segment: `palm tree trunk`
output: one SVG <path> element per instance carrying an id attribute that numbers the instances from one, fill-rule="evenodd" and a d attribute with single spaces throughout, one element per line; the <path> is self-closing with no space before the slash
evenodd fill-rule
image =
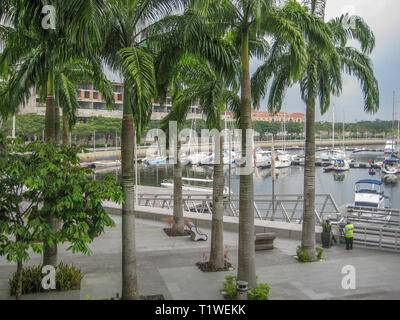
<path id="1" fill-rule="evenodd" d="M 46 103 L 45 126 L 45 140 L 55 142 L 56 138 L 55 129 L 55 106 L 54 83 L 53 73 L 54 72 L 50 71 L 48 76 L 47 91 Z M 57 267 L 58 251 L 57 244 L 55 243 L 52 247 L 45 245 L 43 256 L 43 266 L 50 265 Z M 52 228 L 53 232 L 56 232 L 58 224 L 56 219 L 53 214 L 49 213 L 47 217 L 48 223 Z"/>
<path id="2" fill-rule="evenodd" d="M 308 252 L 311 260 L 316 260 L 315 239 L 315 107 L 309 104 L 308 103 L 306 114 L 306 139 L 305 146 L 306 152 L 304 182 L 304 202 L 303 223 L 301 247 L 303 251 Z"/>
<path id="3" fill-rule="evenodd" d="M 238 280 L 247 281 L 250 287 L 256 287 L 255 257 L 254 228 L 254 196 L 253 173 L 246 175 L 241 175 L 240 180 L 239 211 L 240 209 L 239 224 L 239 249 L 238 256 Z M 248 36 L 248 29 L 242 31 L 242 79 L 240 115 L 240 128 L 242 132 L 242 156 L 245 157 L 247 146 L 246 136 L 247 134 L 247 129 L 252 129 L 251 108 L 251 97 L 250 76 L 249 59 Z"/>
<path id="4" fill-rule="evenodd" d="M 23 265 L 22 261 L 18 261 L 17 264 L 17 283 L 16 296 L 16 300 L 21 300 L 22 298 L 22 277 Z"/>
<path id="5" fill-rule="evenodd" d="M 62 116 L 63 127 L 62 136 L 62 140 L 63 146 L 68 146 L 69 144 L 69 128 L 68 119 L 67 115 L 65 111 L 63 111 Z"/>
<path id="6" fill-rule="evenodd" d="M 121 135 L 122 143 L 121 153 L 122 171 L 122 186 L 125 197 L 122 207 L 122 294 L 123 300 L 138 300 L 139 298 L 137 281 L 136 260 L 135 235 L 134 188 L 134 127 L 132 111 L 129 105 L 129 86 L 125 83 L 124 92 L 125 96 L 124 105 L 124 113 L 122 123 L 122 131 Z"/>
<path id="7" fill-rule="evenodd" d="M 61 129 L 60 122 L 60 109 L 57 105 L 55 108 L 55 141 L 57 145 L 60 143 L 60 127 Z"/>
<path id="8" fill-rule="evenodd" d="M 183 197 L 182 184 L 182 164 L 179 158 L 180 148 L 181 150 L 181 144 L 178 140 L 177 147 L 177 155 L 176 164 L 174 164 L 174 168 L 173 172 L 174 176 L 174 188 L 173 221 L 172 229 L 171 231 L 173 235 L 184 235 L 184 221 L 182 197 Z"/>
<path id="9" fill-rule="evenodd" d="M 219 162 L 214 164 L 213 200 L 212 230 L 211 233 L 211 242 L 210 263 L 214 265 L 215 269 L 222 269 L 225 264 L 224 253 L 223 249 L 224 243 L 224 233 L 223 235 L 224 228 L 223 224 L 224 208 L 224 196 L 223 192 L 225 183 L 224 178 L 223 150 L 223 139 L 221 132 L 220 113 L 218 113 L 218 130 L 220 134 L 219 139 L 219 145 L 217 144 L 216 154 L 219 153 Z"/>

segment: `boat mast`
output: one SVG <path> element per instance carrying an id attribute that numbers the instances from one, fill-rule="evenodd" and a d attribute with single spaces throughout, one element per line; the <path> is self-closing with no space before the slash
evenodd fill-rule
<path id="1" fill-rule="evenodd" d="M 332 133 L 333 131 L 332 138 L 332 149 L 336 148 L 335 147 L 335 106 L 333 103 L 332 120 Z"/>
<path id="2" fill-rule="evenodd" d="M 399 103 L 398 110 L 398 124 L 397 139 L 397 150 L 400 151 L 399 146 L 400 148 L 400 105 Z"/>
<path id="3" fill-rule="evenodd" d="M 393 91 L 393 105 L 392 122 L 392 152 L 393 154 L 395 150 L 394 149 L 395 138 L 394 137 L 394 127 L 395 111 L 395 91 Z"/>
<path id="4" fill-rule="evenodd" d="M 343 151 L 345 151 L 345 113 L 343 109 Z"/>

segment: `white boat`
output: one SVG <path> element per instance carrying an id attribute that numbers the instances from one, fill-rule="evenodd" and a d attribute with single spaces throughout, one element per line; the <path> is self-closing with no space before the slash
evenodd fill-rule
<path id="1" fill-rule="evenodd" d="M 325 162 L 327 161 L 332 163 L 338 159 L 346 159 L 346 155 L 345 152 L 342 151 L 337 149 L 334 149 L 330 150 L 321 154 L 320 156 L 321 160 Z"/>
<path id="2" fill-rule="evenodd" d="M 197 192 L 202 193 L 211 194 L 213 193 L 213 189 L 212 187 L 208 187 L 196 186 L 188 184 L 184 184 L 182 187 L 182 190 L 185 191 Z M 194 182 L 209 183 L 213 183 L 213 180 L 205 179 L 186 178 L 182 178 L 182 181 Z M 160 185 L 165 188 L 173 189 L 174 185 L 173 180 L 164 180 Z M 224 195 L 228 195 L 229 193 L 229 189 L 226 185 L 224 188 Z"/>
<path id="3" fill-rule="evenodd" d="M 383 160 L 381 172 L 384 174 L 396 175 L 396 174 L 400 173 L 399 159 L 391 158 L 390 159 L 386 159 L 384 162 Z"/>
<path id="4" fill-rule="evenodd" d="M 347 160 L 341 159 L 336 159 L 333 166 L 333 170 L 339 172 L 348 171 L 350 168 L 350 166 Z"/>
<path id="5" fill-rule="evenodd" d="M 168 157 L 156 157 L 154 158 L 148 158 L 144 160 L 145 164 L 150 165 L 155 165 L 166 164 L 167 158 Z"/>
<path id="6" fill-rule="evenodd" d="M 396 142 L 393 140 L 388 140 L 386 143 L 384 150 L 384 153 L 387 154 L 391 154 L 395 152 L 396 150 Z"/>
<path id="7" fill-rule="evenodd" d="M 272 167 L 271 166 L 271 151 L 262 150 L 260 148 L 256 150 L 256 164 L 257 168 L 263 169 Z"/>
<path id="8" fill-rule="evenodd" d="M 382 181 L 374 180 L 361 180 L 356 183 L 355 189 L 354 204 L 355 207 L 361 207 L 376 208 L 381 209 L 385 207 L 385 199 L 383 185 Z"/>
<path id="9" fill-rule="evenodd" d="M 95 167 L 110 167 L 117 166 L 121 165 L 121 161 L 119 160 L 115 160 L 117 161 L 95 161 L 91 163 L 97 166 Z"/>

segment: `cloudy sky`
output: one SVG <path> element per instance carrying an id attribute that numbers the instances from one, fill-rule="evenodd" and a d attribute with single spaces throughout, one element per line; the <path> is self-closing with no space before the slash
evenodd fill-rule
<path id="1" fill-rule="evenodd" d="M 399 14 L 400 10 L 400 0 L 328 0 L 326 9 L 327 19 L 333 18 L 347 12 L 361 16 L 369 25 L 375 34 L 376 40 L 376 47 L 371 57 L 374 64 L 374 68 L 380 87 L 380 111 L 374 115 L 367 114 L 363 112 L 363 98 L 359 84 L 356 80 L 349 77 L 344 77 L 343 90 L 341 97 L 333 97 L 332 102 L 335 106 L 335 120 L 341 122 L 344 118 L 346 122 L 361 120 L 374 120 L 378 118 L 384 120 L 392 120 L 393 98 L 393 91 L 396 91 L 396 120 L 400 101 L 400 18 Z M 288 91 L 285 101 L 285 107 L 287 112 L 305 112 L 305 107 L 300 98 L 299 87 L 295 86 Z M 332 117 L 332 112 L 330 109 L 323 117 L 317 111 L 317 120 L 324 120 L 331 121 Z M 257 63 L 253 62 L 252 67 L 253 71 L 257 67 Z"/>

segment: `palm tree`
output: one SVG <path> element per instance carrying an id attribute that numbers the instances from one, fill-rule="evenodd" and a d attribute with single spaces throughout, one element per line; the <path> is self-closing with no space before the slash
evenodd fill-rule
<path id="1" fill-rule="evenodd" d="M 175 0 L 163 1 L 159 0 L 153 1 L 140 0 L 136 1 L 120 0 L 110 0 L 107 24 L 107 30 L 104 43 L 103 57 L 107 64 L 116 72 L 122 75 L 124 83 L 124 95 L 122 129 L 122 148 L 121 152 L 122 166 L 122 182 L 125 198 L 122 209 L 123 225 L 122 236 L 123 252 L 122 263 L 123 285 L 122 295 L 123 299 L 138 299 L 135 246 L 134 184 L 134 131 L 139 138 L 142 131 L 150 119 L 152 108 L 151 99 L 157 97 L 154 61 L 155 51 L 150 47 L 151 41 L 149 37 L 151 26 L 162 18 L 167 16 L 181 7 L 181 1 Z"/>
<path id="2" fill-rule="evenodd" d="M 252 128 L 251 110 L 252 104 L 250 78 L 250 57 L 255 56 L 259 58 L 265 57 L 268 50 L 268 42 L 264 39 L 268 36 L 284 39 L 292 49 L 292 66 L 289 71 L 291 77 L 297 78 L 306 57 L 305 44 L 298 27 L 282 14 L 282 8 L 276 4 L 280 1 L 262 0 L 250 0 L 244 1 L 224 0 L 220 1 L 202 0 L 192 1 L 193 10 L 208 18 L 213 29 L 223 30 L 223 35 L 229 31 L 241 53 L 241 71 L 237 76 L 241 81 L 240 128 L 242 132 L 242 153 L 244 158 L 246 154 L 251 157 L 250 150 L 253 146 L 248 146 L 247 140 L 248 130 Z M 239 234 L 239 253 L 238 280 L 247 281 L 250 287 L 256 287 L 254 232 L 254 196 L 253 173 L 240 175 Z"/>
<path id="3" fill-rule="evenodd" d="M 86 56 L 94 61 L 94 48 L 101 36 L 97 31 L 98 27 L 97 23 L 103 17 L 101 10 L 104 4 L 101 0 L 96 2 L 79 0 L 72 2 L 57 0 L 50 3 L 55 6 L 57 15 L 56 19 L 58 23 L 55 30 L 46 30 L 42 28 L 41 22 L 43 18 L 41 1 L 6 1 L 7 11 L 1 12 L 0 39 L 5 46 L 0 58 L 0 69 L 7 73 L 10 66 L 16 68 L 15 75 L 8 80 L 7 99 L 0 107 L 4 110 L 11 105 L 15 107 L 25 103 L 38 85 L 46 96 L 45 137 L 46 141 L 56 141 L 56 119 L 55 108 L 56 100 L 55 75 L 54 71 L 55 67 L 71 59 Z M 51 246 L 44 246 L 43 265 L 57 265 L 57 244 Z M 48 218 L 52 226 L 56 229 L 56 219 L 51 213 Z"/>
<path id="4" fill-rule="evenodd" d="M 324 33 L 329 36 L 330 46 L 321 46 L 321 41 L 310 33 L 304 16 L 293 17 L 301 28 L 307 43 L 308 60 L 300 82 L 301 97 L 306 105 L 306 156 L 304 180 L 304 201 L 303 226 L 301 246 L 302 250 L 308 252 L 312 260 L 316 259 L 315 240 L 315 226 L 316 222 L 315 211 L 315 111 L 318 98 L 321 112 L 325 113 L 329 108 L 331 95 L 339 96 L 342 89 L 342 72 L 354 76 L 360 81 L 365 101 L 364 111 L 369 112 L 376 112 L 379 107 L 379 89 L 368 54 L 373 50 L 375 43 L 374 35 L 362 18 L 343 15 L 338 18 L 325 23 L 327 29 Z M 262 88 L 265 94 L 269 79 L 273 78 L 270 91 L 268 104 L 270 108 L 280 108 L 287 88 L 293 84 L 292 80 L 287 77 L 286 71 L 290 66 L 287 49 L 277 40 L 274 45 L 270 58 L 257 72 L 253 78 L 255 87 Z M 313 17 L 324 22 L 326 0 L 308 0 L 303 3 Z M 358 40 L 361 46 L 361 51 L 346 45 L 350 39 Z M 279 65 L 277 68 L 272 68 L 273 63 Z"/>
<path id="5" fill-rule="evenodd" d="M 224 254 L 223 227 L 224 205 L 224 185 L 223 140 L 221 114 L 228 108 L 237 114 L 240 108 L 240 99 L 236 93 L 238 85 L 235 82 L 235 74 L 228 75 L 215 67 L 204 59 L 198 57 L 190 59 L 183 66 L 181 71 L 183 75 L 185 89 L 182 91 L 181 98 L 187 105 L 190 104 L 198 103 L 206 117 L 206 122 L 209 129 L 216 129 L 219 135 L 216 140 L 213 189 L 213 207 L 211 241 L 210 262 L 216 271 L 223 269 L 225 264 Z M 233 66 L 237 61 L 232 61 Z"/>

